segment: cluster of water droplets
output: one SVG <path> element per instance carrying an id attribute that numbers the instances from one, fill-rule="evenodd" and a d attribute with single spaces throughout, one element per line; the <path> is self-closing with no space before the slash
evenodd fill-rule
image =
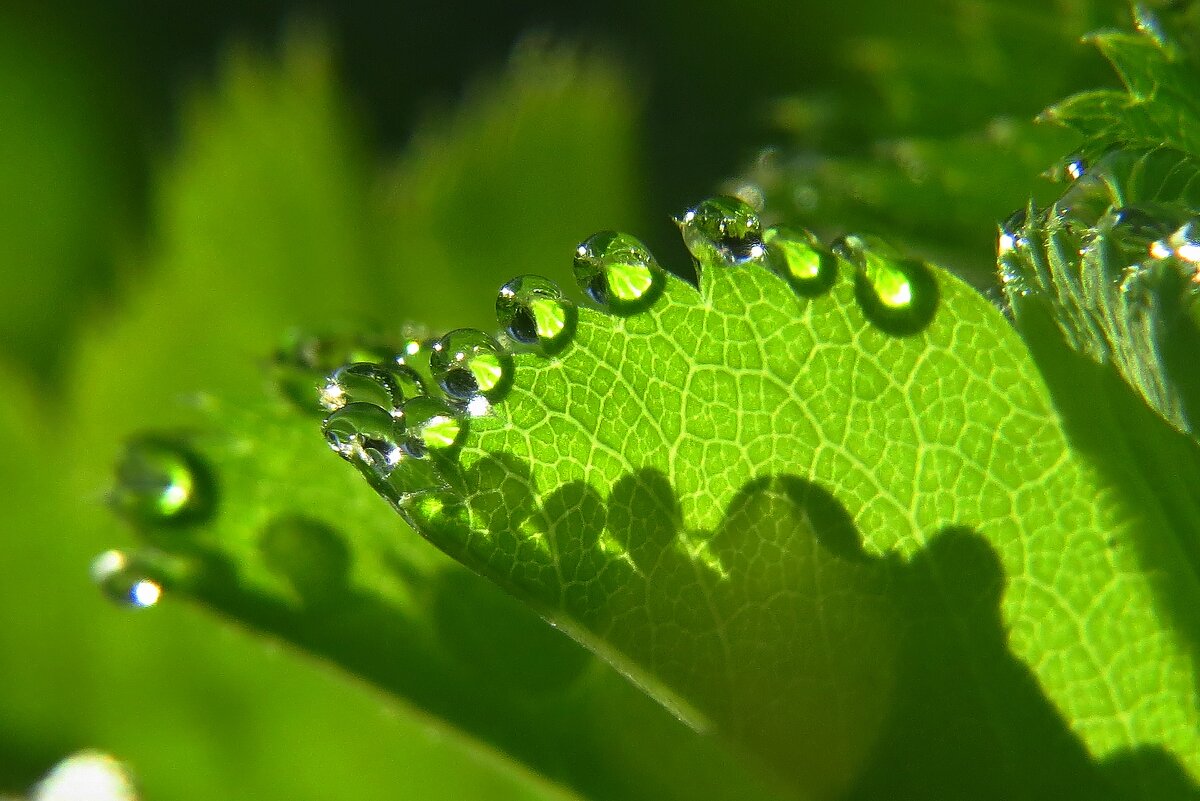
<path id="1" fill-rule="evenodd" d="M 320 386 L 319 401 L 327 413 L 322 430 L 331 449 L 363 470 L 379 489 L 398 502 L 436 475 L 437 467 L 409 468 L 411 462 L 454 455 L 465 439 L 470 420 L 487 415 L 512 390 L 515 374 L 514 354 L 529 351 L 551 359 L 564 352 L 576 338 L 579 310 L 555 283 L 537 275 L 523 275 L 505 284 L 498 293 L 495 312 L 500 331 L 494 336 L 476 329 L 457 329 L 435 339 L 412 338 L 400 348 L 358 348 L 373 355 L 331 369 Z M 896 334 L 909 334 L 927 323 L 937 298 L 936 284 L 923 264 L 901 258 L 881 243 L 861 236 L 848 236 L 827 248 L 809 231 L 785 226 L 765 227 L 758 213 L 744 201 L 727 195 L 705 200 L 676 219 L 683 238 L 698 264 L 735 267 L 761 265 L 781 276 L 799 296 L 812 297 L 829 291 L 837 281 L 839 257 L 855 266 L 860 304 L 875 323 Z M 576 247 L 573 262 L 574 276 L 583 294 L 601 310 L 621 317 L 636 314 L 654 306 L 668 285 L 668 275 L 642 241 L 624 232 L 599 231 Z M 331 348 L 309 347 L 316 353 L 332 352 Z M 320 361 L 309 357 L 308 368 Z"/>
<path id="2" fill-rule="evenodd" d="M 1200 208 L 1200 165 L 1172 150 L 1158 148 L 1149 150 L 1117 150 L 1103 154 L 1091 164 L 1082 156 L 1072 155 L 1051 172 L 1051 176 L 1070 183 L 1056 203 L 1041 211 L 1033 207 L 1019 210 L 1000 226 L 997 249 L 1000 280 L 1008 292 L 1025 297 L 1036 289 L 1046 291 L 1069 276 L 1053 276 L 1047 249 L 1081 263 L 1079 281 L 1095 275 L 1131 302 L 1170 271 L 1183 280 L 1192 295 L 1200 290 L 1200 216 L 1192 210 Z"/>
<path id="3" fill-rule="evenodd" d="M 1096 361 L 1110 364 L 1161 415 L 1182 431 L 1194 431 L 1196 411 L 1185 386 L 1192 386 L 1194 347 L 1200 328 L 1200 162 L 1179 151 L 1164 148 L 1111 150 L 1090 161 L 1074 155 L 1053 173 L 1068 184 L 1056 202 L 1041 210 L 1032 206 L 1015 214 L 1001 226 L 997 248 L 999 271 L 1013 313 L 1020 314 L 1029 295 L 1051 311 L 1068 346 Z"/>
<path id="4" fill-rule="evenodd" d="M 116 466 L 114 485 L 108 494 L 108 504 L 154 542 L 165 545 L 179 540 L 183 532 L 210 519 L 216 508 L 217 490 L 213 474 L 199 457 L 175 439 L 165 436 L 138 436 L 128 442 Z M 109 550 L 96 557 L 91 564 L 91 577 L 107 598 L 124 606 L 142 608 L 156 606 L 167 587 L 186 569 L 183 562 L 152 546 L 131 551 Z"/>
<path id="5" fill-rule="evenodd" d="M 810 298 L 830 291 L 838 280 L 840 259 L 852 267 L 855 278 L 855 296 L 866 317 L 876 326 L 894 335 L 904 336 L 920 332 L 931 320 L 938 304 L 938 287 L 930 269 L 921 261 L 906 258 L 878 238 L 849 233 L 825 247 L 814 234 L 804 229 L 785 225 L 765 227 L 756 211 L 746 202 L 734 197 L 720 197 L 706 200 L 677 219 L 685 241 L 699 267 L 715 263 L 729 266 L 762 265 L 783 278 L 797 295 Z"/>

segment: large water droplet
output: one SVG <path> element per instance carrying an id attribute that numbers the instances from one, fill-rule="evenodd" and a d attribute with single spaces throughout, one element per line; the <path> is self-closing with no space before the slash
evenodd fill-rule
<path id="1" fill-rule="evenodd" d="M 1161 237 L 1152 243 L 1149 248 L 1150 255 L 1156 259 L 1175 258 L 1191 264 L 1200 264 L 1200 220 L 1193 219 L 1185 222 L 1166 235 Z"/>
<path id="2" fill-rule="evenodd" d="M 391 363 L 404 347 L 405 337 L 393 338 L 383 336 L 355 337 L 340 335 L 321 336 L 292 332 L 274 355 L 272 372 L 277 387 L 282 395 L 303 411 L 322 414 L 329 409 L 323 402 L 323 391 L 330 373 L 341 366 L 356 363 Z"/>
<path id="3" fill-rule="evenodd" d="M 395 363 L 366 363 L 360 362 L 338 368 L 330 375 L 321 391 L 320 402 L 327 409 L 332 411 L 354 402 L 366 402 L 388 409 L 395 408 L 406 399 L 426 392 L 420 376 L 410 367 Z"/>
<path id="4" fill-rule="evenodd" d="M 1178 225 L 1179 215 L 1151 206 L 1128 206 L 1112 210 L 1100 219 L 1090 239 L 1086 241 L 1081 254 L 1085 255 L 1090 251 L 1103 248 L 1106 255 L 1098 260 L 1098 264 L 1108 272 L 1117 271 L 1116 279 L 1123 279 L 1127 266 L 1145 261 L 1147 257 L 1164 258 L 1163 248 L 1168 247 L 1169 235 Z"/>
<path id="5" fill-rule="evenodd" d="M 514 376 L 511 356 L 502 350 L 493 338 L 476 329 L 458 329 L 445 335 L 433 345 L 430 364 L 432 374 L 444 391 L 453 398 L 466 402 L 480 395 L 492 402 L 501 399 L 510 387 Z"/>
<path id="6" fill-rule="evenodd" d="M 928 267 L 920 261 L 901 257 L 896 251 L 876 238 L 859 235 L 846 235 L 833 244 L 833 251 L 856 267 L 856 296 L 867 317 L 880 328 L 894 335 L 901 336 L 914 334 L 924 329 L 932 319 L 938 305 L 939 295 L 936 280 Z"/>
<path id="7" fill-rule="evenodd" d="M 416 458 L 422 458 L 432 453 L 448 453 L 460 444 L 466 432 L 467 424 L 461 412 L 441 399 L 422 396 L 407 401 L 401 408 L 400 421 L 403 427 L 403 446 L 406 453 Z"/>
<path id="8" fill-rule="evenodd" d="M 771 268 L 788 282 L 798 294 L 811 297 L 828 291 L 836 280 L 837 274 L 836 257 L 824 248 L 813 234 L 805 230 L 778 225 L 767 230 L 764 236 Z"/>
<path id="9" fill-rule="evenodd" d="M 136 522 L 155 524 L 192 522 L 205 517 L 212 509 L 215 494 L 211 474 L 198 458 L 174 443 L 156 438 L 144 437 L 129 441 L 116 469 L 116 485 L 109 496 L 113 507 Z"/>
<path id="10" fill-rule="evenodd" d="M 714 259 L 729 264 L 739 264 L 760 259 L 766 252 L 763 242 L 762 223 L 757 213 L 750 205 L 735 197 L 718 196 L 704 201 L 677 219 L 686 245 L 694 257 L 701 263 Z"/>
<path id="11" fill-rule="evenodd" d="M 613 231 L 603 231 L 595 234 L 577 247 L 573 266 L 576 279 L 582 290 L 597 304 L 617 314 L 630 314 L 647 308 L 656 301 L 666 284 L 666 274 L 644 245 L 633 236 Z"/>
<path id="12" fill-rule="evenodd" d="M 570 342 L 577 323 L 577 311 L 574 304 L 564 297 L 558 286 L 548 279 L 535 275 L 527 275 L 513 279 L 502 287 L 497 297 L 496 310 L 498 321 L 510 337 L 524 345 L 537 345 L 546 353 L 557 353 Z"/>
<path id="13" fill-rule="evenodd" d="M 369 470 L 377 477 L 386 477 L 402 456 L 397 431 L 397 422 L 390 412 L 376 405 L 362 402 L 354 402 L 346 405 L 330 414 L 324 422 L 323 431 L 328 445 L 346 460 Z"/>
<path id="14" fill-rule="evenodd" d="M 93 580 L 107 597 L 120 604 L 135 608 L 144 608 L 156 605 L 163 594 L 162 582 L 149 574 L 137 560 L 118 550 L 109 550 L 99 555 L 93 560 L 90 571 Z"/>

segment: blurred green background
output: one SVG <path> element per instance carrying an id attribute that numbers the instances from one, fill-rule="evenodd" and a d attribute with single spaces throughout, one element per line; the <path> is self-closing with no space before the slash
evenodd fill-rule
<path id="1" fill-rule="evenodd" d="M 1008 131 L 1071 90 L 1110 79 L 1077 35 L 1125 16 L 1120 3 L 959 0 L 816 2 L 645 2 L 239 3 L 74 3 L 9 0 L 0 7 L 0 373 L 5 401 L 0 479 L 6 519 L 0 530 L 0 792 L 22 792 L 57 760 L 84 746 L 107 750 L 133 765 L 148 798 L 279 797 L 539 798 L 558 792 L 326 666 L 180 602 L 136 614 L 105 604 L 86 576 L 91 556 L 128 538 L 103 502 L 120 442 L 137 429 L 170 425 L 198 391 L 225 400 L 261 391 L 264 359 L 288 328 L 387 326 L 412 317 L 436 327 L 489 326 L 495 289 L 515 274 L 538 271 L 568 285 L 573 245 L 600 228 L 630 229 L 681 275 L 690 269 L 669 217 L 743 173 L 784 198 L 798 199 L 796 170 L 821 192 L 821 203 L 780 202 L 777 208 L 825 231 L 849 224 L 872 226 L 940 255 L 965 271 L 990 263 L 995 224 L 1022 202 L 1062 140 L 1039 133 L 1032 150 L 1016 150 Z M 914 152 L 933 165 L 933 177 L 911 167 Z M 999 167 L 976 175 L 989 155 Z"/>

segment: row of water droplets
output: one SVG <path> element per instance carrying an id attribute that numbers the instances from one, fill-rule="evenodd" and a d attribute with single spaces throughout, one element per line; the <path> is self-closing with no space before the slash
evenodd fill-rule
<path id="1" fill-rule="evenodd" d="M 1071 184 L 1056 202 L 1040 213 L 1034 206 L 1016 211 L 1000 226 L 997 247 L 999 273 L 1002 284 L 1012 295 L 1027 296 L 1037 288 L 1048 289 L 1052 277 L 1036 269 L 1037 259 L 1030 254 L 1036 229 L 1049 231 L 1068 242 L 1085 262 L 1092 260 L 1112 273 L 1107 277 L 1126 300 L 1137 301 L 1136 296 L 1164 270 L 1174 270 L 1188 282 L 1191 294 L 1200 294 L 1200 217 L 1193 210 L 1200 207 L 1200 166 L 1180 154 L 1164 148 L 1138 151 L 1118 150 L 1099 156 L 1092 165 L 1081 156 L 1070 156 L 1051 175 Z"/>
<path id="2" fill-rule="evenodd" d="M 442 455 L 452 455 L 464 440 L 470 420 L 487 414 L 510 390 L 514 377 L 513 352 L 530 351 L 552 358 L 569 347 L 576 333 L 578 309 L 554 282 L 529 274 L 505 283 L 495 300 L 499 335 L 461 328 L 436 339 L 410 328 L 397 337 L 359 338 L 296 336 L 277 352 L 273 364 L 275 383 L 283 395 L 302 409 L 323 415 L 323 432 L 330 449 L 360 469 L 377 489 L 397 504 L 440 481 L 433 463 Z M 812 297 L 829 291 L 837 280 L 839 256 L 856 266 L 860 302 L 876 322 L 899 333 L 907 332 L 889 324 L 912 317 L 937 291 L 922 284 L 920 266 L 903 260 L 879 242 L 858 236 L 845 236 L 826 249 L 809 231 L 784 226 L 764 227 L 754 209 L 736 197 L 709 198 L 675 220 L 697 265 L 765 266 L 783 278 L 799 296 Z M 118 467 L 111 505 L 138 525 L 153 529 L 201 522 L 213 512 L 215 494 L 211 475 L 189 451 L 171 440 L 154 438 L 131 441 Z M 574 252 L 573 271 L 581 291 L 597 307 L 620 317 L 646 311 L 661 297 L 669 278 L 642 241 L 626 233 L 602 231 L 582 242 Z M 93 560 L 92 576 L 108 596 L 131 607 L 156 605 L 171 572 L 168 555 L 146 549 L 132 553 L 112 550 Z"/>
<path id="3" fill-rule="evenodd" d="M 431 341 L 412 340 L 402 353 L 383 361 L 350 363 L 332 371 L 320 393 L 321 404 L 330 412 L 323 423 L 326 440 L 335 453 L 369 471 L 373 478 L 386 481 L 403 461 L 453 453 L 465 436 L 470 420 L 487 414 L 512 386 L 514 374 L 513 352 L 527 350 L 553 357 L 572 344 L 578 321 L 578 309 L 554 282 L 536 275 L 524 275 L 501 287 L 494 307 L 501 332 L 495 337 L 476 329 L 459 329 Z M 675 220 L 698 267 L 708 264 L 733 266 L 759 264 L 776 271 L 803 297 L 827 292 L 837 278 L 837 255 L 856 265 L 864 291 L 859 294 L 865 310 L 880 325 L 901 332 L 915 313 L 922 326 L 927 320 L 923 311 L 937 290 L 919 264 L 904 260 L 877 241 L 858 236 L 843 237 L 826 250 L 810 232 L 786 227 L 764 228 L 758 213 L 741 199 L 721 195 L 704 201 Z M 629 234 L 603 230 L 581 243 L 574 253 L 573 270 L 580 289 L 597 307 L 622 317 L 651 307 L 666 287 L 667 274 L 643 243 Z M 403 496 L 406 490 L 392 483 L 395 496 Z"/>

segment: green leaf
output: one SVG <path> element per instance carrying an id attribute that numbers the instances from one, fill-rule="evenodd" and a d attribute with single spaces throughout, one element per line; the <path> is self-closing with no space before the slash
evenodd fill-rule
<path id="1" fill-rule="evenodd" d="M 105 57 L 115 42 L 91 41 L 75 32 L 89 30 L 89 12 L 74 8 L 70 25 L 54 24 L 59 14 L 52 8 L 33 15 L 10 3 L 0 10 L 0 143 L 0 187 L 0 258 L 6 287 L 0 295 L 0 360 L 24 369 L 48 391 L 61 384 L 61 370 L 72 338 L 79 331 L 82 314 L 113 283 L 111 249 L 118 230 L 129 223 L 133 205 L 128 196 L 136 184 L 130 141 L 134 125 L 127 123 L 128 99 L 115 80 L 117 71 Z"/>
<path id="2" fill-rule="evenodd" d="M 873 121 L 869 139 L 891 134 L 937 136 L 956 135 L 979 127 L 998 115 L 1025 118 L 1081 83 L 1093 80 L 1098 66 L 1076 42 L 1082 33 L 1116 23 L 1117 4 L 1087 0 L 1050 7 L 1035 0 L 954 0 L 937 4 L 877 4 L 853 29 L 843 57 L 870 81 L 876 97 L 863 100 L 853 116 Z M 862 124 L 852 118 L 847 125 Z"/>
<path id="3" fill-rule="evenodd" d="M 1057 321 L 1061 336 L 1075 351 L 1101 364 L 1111 364 L 1117 373 L 1172 425 L 1197 439 L 1200 416 L 1200 375 L 1194 367 L 1200 343 L 1200 252 L 1193 251 L 1200 234 L 1192 211 L 1200 200 L 1200 161 L 1173 150 L 1160 148 L 1148 151 L 1116 150 L 1100 159 L 1045 211 L 1033 213 L 1002 235 L 1002 261 L 1007 293 L 1019 326 L 1025 328 L 1024 315 L 1048 313 Z"/>
<path id="4" fill-rule="evenodd" d="M 109 479 L 98 471 L 80 483 L 72 482 L 67 463 L 87 459 L 84 447 L 45 403 L 43 392 L 12 372 L 0 372 L 6 412 L 0 419 L 0 434 L 7 446 L 0 454 L 0 484 L 4 489 L 5 536 L 0 537 L 0 562 L 5 566 L 0 599 L 0 793 L 22 793 L 60 758 L 83 747 L 104 749 L 129 764 L 145 797 L 201 801 L 221 796 L 233 784 L 249 796 L 317 801 L 352 786 L 358 799 L 381 801 L 398 796 L 527 801 L 562 799 L 563 792 L 540 787 L 467 740 L 432 731 L 427 718 L 353 684 L 316 661 L 279 648 L 194 606 L 173 602 L 170 592 L 158 608 L 139 612 L 107 602 L 87 578 L 90 559 L 117 541 L 102 499 Z"/>
<path id="5" fill-rule="evenodd" d="M 1171 147 L 1196 155 L 1200 153 L 1200 101 L 1194 89 L 1200 78 L 1200 50 L 1195 39 L 1196 11 L 1188 8 L 1155 10 L 1139 5 L 1134 9 L 1139 32 L 1107 31 L 1091 35 L 1090 39 L 1115 68 L 1125 86 L 1125 91 L 1101 90 L 1078 94 L 1046 110 L 1042 117 L 1075 128 L 1086 137 L 1093 153 L 1116 144 L 1134 148 Z"/>
<path id="6" fill-rule="evenodd" d="M 688 798 L 701 791 L 729 799 L 767 797 L 711 743 L 694 735 L 574 643 L 492 585 L 443 556 L 409 530 L 357 476 L 312 435 L 318 422 L 280 399 L 266 397 L 255 404 L 213 405 L 178 430 L 131 441 L 119 467 L 116 497 L 144 546 L 130 555 L 133 562 L 167 589 L 315 653 L 505 755 L 511 771 L 528 771 L 526 782 L 551 781 L 592 798 Z M 173 453 L 189 477 L 160 472 L 156 453 Z M 170 505 L 122 502 L 155 500 L 190 488 L 191 499 Z M 660 764 L 660 747 L 675 754 L 676 765 Z M 617 739 L 609 729 L 617 719 L 630 728 Z"/>
<path id="7" fill-rule="evenodd" d="M 629 799 L 693 798 L 764 799 L 772 796 L 713 743 L 691 732 L 613 672 L 503 593 L 439 554 L 404 526 L 317 438 L 320 418 L 300 412 L 268 390 L 273 373 L 304 408 L 315 406 L 322 371 L 287 358 L 306 355 L 310 337 L 299 336 L 269 371 L 266 357 L 285 328 L 336 329 L 340 320 L 389 319 L 420 298 L 439 320 L 469 322 L 492 318 L 493 298 L 471 310 L 436 275 L 442 251 L 379 243 L 382 218 L 411 232 L 444 232 L 451 255 L 470 239 L 455 233 L 466 220 L 488 220 L 500 248 L 525 238 L 530 260 L 549 247 L 573 247 L 581 215 L 626 207 L 632 112 L 624 82 L 600 60 L 532 47 L 501 82 L 499 102 L 485 95 L 444 142 L 427 133 L 402 172 L 402 189 L 378 202 L 365 176 L 364 159 L 337 95 L 328 55 L 318 36 L 300 30 L 289 39 L 281 61 L 235 50 L 216 90 L 197 98 L 185 121 L 182 147 L 157 184 L 159 229 L 148 279 L 131 288 L 128 308 L 84 345 L 73 388 L 79 412 L 68 428 L 79 457 L 70 466 L 79 494 L 97 494 L 96 476 L 119 472 L 113 500 L 143 540 L 102 586 L 125 599 L 139 573 L 166 586 L 166 598 L 187 597 L 258 630 L 286 639 L 386 691 L 430 720 L 440 736 L 499 765 L 506 778 L 534 793 Z M 559 180 L 563 195 L 581 180 L 599 192 L 572 208 L 539 193 Z M 505 275 L 475 258 L 470 280 L 493 291 Z M 460 174 L 459 154 L 488 153 Z M 515 158 L 484 170 L 506 147 Z M 370 350 L 344 341 L 345 354 Z"/>
<path id="8" fill-rule="evenodd" d="M 1200 411 L 1200 376 L 1195 369 L 1195 355 L 1200 342 L 1200 235 L 1195 214 L 1200 204 L 1200 110 L 1194 89 L 1200 76 L 1200 51 L 1195 14 L 1164 10 L 1161 17 L 1139 7 L 1137 33 L 1107 32 L 1092 37 L 1124 81 L 1127 90 L 1084 93 L 1046 111 L 1047 117 L 1075 127 L 1088 138 L 1084 154 L 1075 163 L 1076 180 L 1052 205 L 1041 211 L 1034 208 L 1001 236 L 1001 265 L 1020 326 L 1025 309 L 1036 306 L 1056 321 L 1062 337 L 1072 349 L 1101 364 L 1109 364 L 1152 408 L 1178 429 L 1195 437 Z"/>
<path id="9" fill-rule="evenodd" d="M 702 267 L 699 289 L 662 274 L 630 241 L 604 236 L 581 247 L 577 267 L 594 297 L 618 298 L 617 274 L 649 268 L 642 312 L 605 315 L 583 308 L 571 344 L 557 356 L 522 353 L 498 359 L 505 376 L 459 418 L 465 433 L 454 448 L 434 451 L 421 437 L 423 416 L 402 406 L 402 457 L 384 470 L 361 459 L 358 466 L 420 532 L 448 553 L 517 595 L 614 664 L 697 728 L 718 732 L 809 796 L 876 797 L 1183 797 L 1200 770 L 1196 663 L 1187 634 L 1163 625 L 1163 604 L 1191 609 L 1200 599 L 1194 566 L 1160 543 L 1159 520 L 1112 490 L 1106 476 L 1073 451 L 1031 357 L 997 310 L 941 270 L 891 255 L 856 236 L 843 241 L 837 261 L 794 233 L 768 232 L 772 262 L 791 282 L 761 267 L 754 219 L 722 200 L 683 217 L 685 233 Z M 455 360 L 435 369 L 452 400 L 469 395 L 462 373 L 489 351 L 463 348 L 461 337 L 432 346 Z"/>

